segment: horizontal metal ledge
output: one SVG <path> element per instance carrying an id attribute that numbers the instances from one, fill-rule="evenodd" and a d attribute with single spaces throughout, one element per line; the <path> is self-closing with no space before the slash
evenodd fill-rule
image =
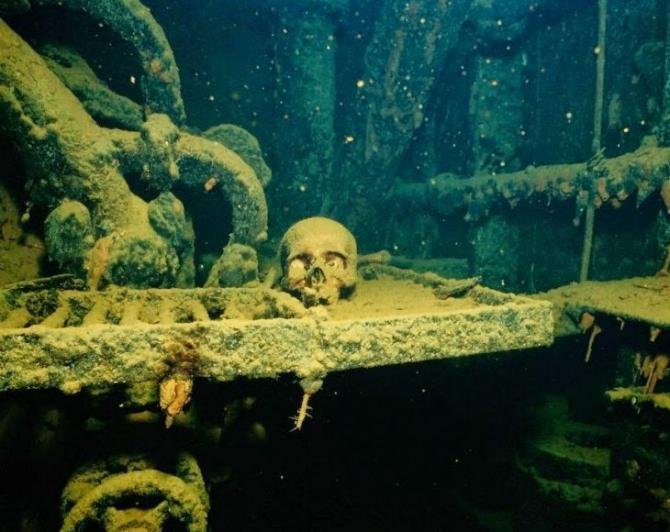
<path id="1" fill-rule="evenodd" d="M 176 370 L 219 381 L 228 381 L 240 376 L 251 378 L 274 377 L 283 373 L 292 373 L 301 378 L 318 378 L 335 371 L 513 350 L 549 345 L 554 340 L 551 303 L 504 294 L 483 288 L 476 288 L 471 292 L 472 306 L 461 310 L 357 319 L 319 319 L 315 317 L 260 319 L 224 319 L 192 322 L 124 325 L 103 323 L 83 326 L 55 327 L 36 325 L 19 329 L 0 329 L 0 390 L 35 388 L 56 388 L 73 393 L 85 386 L 158 380 Z"/>
<path id="2" fill-rule="evenodd" d="M 556 330 L 557 336 L 562 336 L 581 333 L 578 324 L 582 313 L 587 312 L 596 315 L 602 314 L 628 322 L 637 322 L 664 329 L 670 329 L 670 277 L 657 276 L 655 277 L 639 277 L 609 281 L 590 281 L 566 285 L 535 296 L 535 297 L 552 302 L 555 306 Z"/>

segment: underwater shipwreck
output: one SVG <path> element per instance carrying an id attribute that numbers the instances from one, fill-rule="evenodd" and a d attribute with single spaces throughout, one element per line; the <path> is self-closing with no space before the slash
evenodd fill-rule
<path id="1" fill-rule="evenodd" d="M 0 530 L 502 530 L 667 530 L 670 526 L 670 228 L 670 2 L 611 0 L 202 0 L 0 0 L 0 473 Z"/>

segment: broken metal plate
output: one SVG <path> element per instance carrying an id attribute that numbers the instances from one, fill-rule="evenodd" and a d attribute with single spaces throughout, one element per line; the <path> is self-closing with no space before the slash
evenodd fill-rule
<path id="1" fill-rule="evenodd" d="M 555 306 L 557 325 L 557 335 L 579 334 L 580 330 L 577 325 L 582 313 L 603 314 L 626 321 L 645 323 L 663 329 L 670 329 L 670 277 L 666 276 L 640 277 L 610 281 L 591 281 L 567 285 L 536 296 L 552 302 Z"/>
<path id="2" fill-rule="evenodd" d="M 477 287 L 461 298 L 438 299 L 429 288 L 407 281 L 380 279 L 360 282 L 355 296 L 332 307 L 305 310 L 298 301 L 283 293 L 263 288 L 154 289 L 148 290 L 115 289 L 99 292 L 54 289 L 29 292 L 0 291 L 0 390 L 35 388 L 57 388 L 74 394 L 84 386 L 159 380 L 176 369 L 218 381 L 228 381 L 240 376 L 256 378 L 292 373 L 300 377 L 319 377 L 333 371 L 522 349 L 552 344 L 553 338 L 552 304 Z"/>

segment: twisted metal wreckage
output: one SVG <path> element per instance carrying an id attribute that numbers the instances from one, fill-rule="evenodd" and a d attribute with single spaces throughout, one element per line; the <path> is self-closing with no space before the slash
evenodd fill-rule
<path id="1" fill-rule="evenodd" d="M 194 288 L 194 234 L 186 211 L 171 189 L 177 183 L 199 194 L 215 190 L 232 208 L 232 231 L 228 246 L 257 247 L 267 236 L 267 210 L 263 188 L 271 178 L 255 138 L 237 126 L 220 125 L 198 135 L 187 131 L 177 65 L 163 31 L 147 9 L 136 0 L 84 2 L 76 0 L 36 0 L 31 5 L 81 10 L 110 28 L 134 48 L 142 68 L 143 106 L 110 91 L 75 51 L 51 44 L 37 51 L 0 19 L 0 130 L 17 144 L 24 161 L 30 203 L 46 207 L 45 240 L 49 257 L 71 274 L 4 288 L 0 302 L 0 390 L 54 388 L 73 394 L 92 386 L 144 384 L 153 389 L 170 425 L 190 399 L 195 377 L 225 382 L 241 376 L 256 378 L 292 373 L 299 378 L 305 394 L 299 414 L 298 427 L 307 413 L 307 402 L 329 372 L 550 345 L 555 334 L 552 310 L 559 308 L 573 318 L 562 331 L 573 335 L 584 311 L 609 312 L 558 294 L 556 307 L 544 300 L 500 293 L 469 283 L 459 285 L 435 276 L 399 271 L 389 266 L 371 265 L 361 270 L 362 284 L 386 278 L 388 282 L 410 284 L 414 299 L 429 301 L 418 313 L 371 306 L 354 319 L 331 316 L 321 309 L 307 309 L 290 295 L 267 288 Z M 192 530 L 205 530 L 209 502 L 198 464 L 190 454 L 177 454 L 167 472 L 148 457 L 113 456 L 107 461 L 86 464 L 74 474 L 63 493 L 64 530 L 76 530 L 84 522 L 97 521 L 115 530 L 134 522 L 160 527 L 166 519 L 176 519 Z M 400 188 L 396 194 L 412 202 L 427 202 L 445 214 L 463 206 L 482 211 L 500 195 L 512 203 L 538 192 L 559 198 L 576 197 L 579 210 L 589 201 L 619 203 L 637 190 L 638 203 L 658 188 L 670 208 L 669 148 L 644 147 L 631 154 L 592 165 L 559 165 L 499 176 L 462 179 L 442 174 L 424 186 Z M 147 510 L 116 508 L 116 502 L 131 496 L 161 499 L 159 505 Z M 131 192 L 126 177 L 138 176 L 155 198 L 147 202 Z M 4 11 L 29 9 L 28 1 L 0 3 Z M 101 127 L 95 120 L 121 128 Z M 596 181 L 583 177 L 596 172 Z"/>

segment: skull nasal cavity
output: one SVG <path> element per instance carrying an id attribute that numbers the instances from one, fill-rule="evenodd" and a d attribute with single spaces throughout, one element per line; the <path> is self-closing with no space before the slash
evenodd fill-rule
<path id="1" fill-rule="evenodd" d="M 309 270 L 307 276 L 307 280 L 310 285 L 317 285 L 323 283 L 325 280 L 325 275 L 323 271 L 320 267 L 314 267 Z"/>

